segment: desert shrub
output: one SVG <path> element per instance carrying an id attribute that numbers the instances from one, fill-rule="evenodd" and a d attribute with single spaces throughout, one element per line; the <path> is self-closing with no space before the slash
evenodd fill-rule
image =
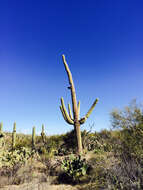
<path id="1" fill-rule="evenodd" d="M 75 152 L 76 142 L 75 138 L 74 131 L 72 131 L 65 134 L 59 135 L 55 135 L 47 137 L 46 137 L 44 145 L 43 145 L 41 137 L 37 137 L 36 149 L 39 153 L 43 155 L 44 154 L 48 156 L 49 155 L 50 157 L 55 155 L 57 156 L 68 155 L 69 153 L 73 153 Z"/>
<path id="2" fill-rule="evenodd" d="M 131 189 L 134 190 L 138 190 L 143 189 L 143 163 L 139 162 L 132 158 L 129 160 L 119 160 L 114 157 L 113 156 L 109 158 L 105 157 L 101 154 L 99 157 L 97 154 L 97 156 L 90 159 L 88 163 L 91 167 L 90 171 L 88 174 L 88 183 L 79 189 L 86 189 L 84 190 L 92 189 L 90 190 L 98 189 L 102 189 L 115 190 L 113 189 L 122 190 L 127 190 Z M 113 162 L 111 164 L 107 164 L 111 158 L 112 158 L 111 162 Z M 107 161 L 108 158 L 108 162 Z"/>
<path id="3" fill-rule="evenodd" d="M 115 155 L 119 160 L 120 164 L 114 166 L 110 171 L 108 176 L 110 180 L 110 184 L 118 189 L 136 189 L 143 189 L 143 156 L 143 112 L 141 108 L 137 105 L 135 101 L 134 101 L 122 111 L 115 111 L 111 113 L 112 119 L 112 126 L 115 128 L 119 128 L 120 130 L 121 131 L 112 132 L 114 139 L 118 139 L 116 144 L 114 143 L 113 147 L 113 151 Z"/>
<path id="4" fill-rule="evenodd" d="M 106 178 L 108 182 L 108 189 L 121 189 L 126 190 L 130 189 L 137 190 L 143 189 L 143 165 L 139 163 L 133 159 L 129 159 L 131 160 L 124 160 L 124 163 L 123 161 L 118 164 L 115 165 L 106 172 L 107 174 Z"/>
<path id="5" fill-rule="evenodd" d="M 82 159 L 81 156 L 75 156 L 71 155 L 70 157 L 67 157 L 63 160 L 62 165 L 63 166 L 61 166 L 67 176 L 68 176 L 74 181 L 81 179 L 79 178 L 86 175 L 87 174 L 88 166 L 88 165 L 85 159 Z"/>
<path id="6" fill-rule="evenodd" d="M 107 130 L 102 130 L 101 132 L 97 133 L 98 132 L 93 133 L 87 132 L 85 129 L 82 133 L 83 142 L 83 146 L 85 150 L 90 151 L 94 151 L 96 153 L 109 152 L 113 151 L 113 146 L 117 139 L 118 138 L 116 138 L 112 136 L 112 132 Z"/>
<path id="7" fill-rule="evenodd" d="M 15 147 L 17 149 L 24 147 L 27 148 L 31 148 L 31 137 L 32 139 L 31 135 L 17 134 L 16 138 L 16 142 Z"/>
<path id="8" fill-rule="evenodd" d="M 112 122 L 112 126 L 115 128 L 120 128 L 120 145 L 117 147 L 116 147 L 120 155 L 123 155 L 129 158 L 130 160 L 130 157 L 134 157 L 139 159 L 143 158 L 143 112 L 141 108 L 141 106 L 137 105 L 136 101 L 133 101 L 130 105 L 126 107 L 121 111 L 122 110 L 114 111 L 111 114 Z"/>
<path id="9" fill-rule="evenodd" d="M 47 138 L 45 146 L 46 149 L 49 154 L 57 155 L 58 151 L 60 148 L 63 142 L 62 137 L 62 135 L 55 135 L 53 136 L 49 136 L 51 137 Z"/>
<path id="10" fill-rule="evenodd" d="M 77 148 L 77 141 L 76 137 L 75 132 L 74 130 L 69 131 L 71 132 L 66 133 L 63 137 L 63 142 L 62 146 L 65 151 L 65 154 L 75 153 Z"/>
<path id="11" fill-rule="evenodd" d="M 101 138 L 105 140 L 106 139 L 110 139 L 111 137 L 111 131 L 104 129 L 105 130 L 101 130 L 98 135 L 99 135 L 99 138 Z"/>
<path id="12" fill-rule="evenodd" d="M 91 131 L 87 131 L 85 130 L 81 132 L 82 139 L 82 143 L 84 151 L 88 150 L 89 151 L 90 151 L 95 149 L 97 142 L 96 144 L 96 140 L 97 140 L 95 135 L 91 133 L 89 132 Z"/>
<path id="13" fill-rule="evenodd" d="M 121 146 L 119 147 L 120 149 L 120 154 L 123 156 L 121 157 L 125 156 L 130 159 L 132 157 L 134 157 L 136 159 L 143 159 L 143 124 L 139 124 L 139 125 L 133 127 L 129 129 L 124 129 L 121 134 Z"/>
<path id="14" fill-rule="evenodd" d="M 63 135 L 55 135 L 47 137 L 45 139 L 44 145 L 41 137 L 37 138 L 38 139 L 37 143 L 38 142 L 36 146 L 36 149 L 38 152 L 44 159 L 52 157 L 55 155 L 58 155 L 58 151 L 61 147 L 63 143 Z"/>
<path id="15" fill-rule="evenodd" d="M 99 150 L 100 152 L 102 145 L 100 142 L 99 134 L 97 133 L 92 133 L 89 131 L 84 130 L 81 134 L 82 134 L 82 139 L 83 147 L 85 152 L 88 151 L 94 151 L 98 150 L 97 151 Z"/>
<path id="16" fill-rule="evenodd" d="M 130 106 L 126 106 L 123 110 L 114 109 L 111 113 L 110 116 L 111 114 L 111 123 L 113 128 L 118 129 L 116 128 L 123 129 L 127 129 L 134 128 L 132 127 L 139 125 L 137 124 L 143 123 L 143 110 L 142 106 L 137 104 L 136 100 L 134 100 L 128 105 Z"/>

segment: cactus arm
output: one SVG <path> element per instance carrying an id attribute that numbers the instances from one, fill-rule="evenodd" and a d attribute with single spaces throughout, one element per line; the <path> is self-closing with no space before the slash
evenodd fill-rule
<path id="1" fill-rule="evenodd" d="M 68 123 L 73 125 L 74 123 L 74 122 L 70 117 L 67 112 L 65 107 L 64 100 L 65 99 L 61 98 L 61 106 L 62 110 L 61 111 L 65 114 L 62 116 L 65 116 L 66 120 Z"/>
<path id="2" fill-rule="evenodd" d="M 91 107 L 87 113 L 85 117 L 88 118 L 92 112 L 98 101 L 98 97 L 94 102 Z"/>
<path id="3" fill-rule="evenodd" d="M 87 118 L 84 117 L 79 120 L 79 121 L 81 125 L 84 124 Z"/>
<path id="4" fill-rule="evenodd" d="M 42 123 L 42 133 L 44 133 L 44 125 Z"/>
<path id="5" fill-rule="evenodd" d="M 62 114 L 65 121 L 68 122 L 68 121 L 63 110 L 62 106 L 60 106 L 60 109 Z"/>
<path id="6" fill-rule="evenodd" d="M 67 63 L 66 62 L 65 57 L 66 56 L 62 55 L 64 65 L 68 76 L 70 87 L 69 89 L 71 90 L 71 94 L 73 109 L 73 115 L 75 122 L 78 122 L 78 117 L 79 119 L 78 114 L 77 107 L 76 94 L 74 85 L 72 77 L 72 75 L 69 68 Z"/>
<path id="7" fill-rule="evenodd" d="M 70 105 L 70 102 L 68 105 L 69 116 L 71 120 L 72 119 L 73 121 L 72 113 Z"/>
<path id="8" fill-rule="evenodd" d="M 80 115 L 80 101 L 78 101 L 77 110 L 78 108 L 78 115 Z"/>
<path id="9" fill-rule="evenodd" d="M 16 132 L 16 122 L 14 122 L 13 131 L 14 132 Z"/>
<path id="10" fill-rule="evenodd" d="M 68 124 L 73 125 L 74 124 L 73 121 L 70 121 L 67 119 L 63 109 L 61 105 L 60 108 L 60 109 L 64 119 Z"/>
<path id="11" fill-rule="evenodd" d="M 65 119 L 66 122 L 67 120 L 67 119 L 63 110 L 62 106 L 60 106 L 60 109 L 64 119 Z"/>
<path id="12" fill-rule="evenodd" d="M 82 118 L 81 118 L 79 122 L 80 122 L 80 124 L 86 123 L 85 122 L 92 112 L 98 101 L 98 97 L 94 102 L 89 110 L 86 115 Z"/>

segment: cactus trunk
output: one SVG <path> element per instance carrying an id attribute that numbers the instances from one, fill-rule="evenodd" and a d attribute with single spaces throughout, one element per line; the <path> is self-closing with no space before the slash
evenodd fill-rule
<path id="1" fill-rule="evenodd" d="M 78 153 L 81 154 L 82 154 L 83 151 L 82 148 L 83 150 L 82 145 L 81 133 L 80 128 L 80 123 L 78 122 L 74 124 L 75 129 L 76 133 L 77 142 L 78 148 Z"/>
<path id="2" fill-rule="evenodd" d="M 46 140 L 46 138 L 45 140 L 46 136 L 44 130 L 44 125 L 42 125 L 42 130 L 41 135 L 43 143 L 45 144 Z"/>
<path id="3" fill-rule="evenodd" d="M 12 149 L 14 150 L 16 142 L 16 123 L 14 122 L 13 130 L 12 137 Z"/>
<path id="4" fill-rule="evenodd" d="M 3 123 L 1 121 L 0 126 L 0 136 L 3 132 Z"/>
<path id="5" fill-rule="evenodd" d="M 3 127 L 3 123 L 1 121 L 0 126 L 0 148 L 4 146 L 4 138 Z"/>
<path id="6" fill-rule="evenodd" d="M 76 94 L 76 93 L 72 77 L 72 75 L 69 68 L 67 63 L 66 62 L 64 54 L 63 57 L 62 55 L 64 65 L 68 76 L 69 84 L 70 86 L 67 88 L 71 90 L 72 107 L 73 109 L 73 119 L 72 116 L 70 106 L 70 104 L 68 104 L 69 115 L 67 112 L 65 107 L 63 98 L 61 98 L 61 104 L 60 108 L 63 116 L 65 120 L 68 124 L 74 125 L 74 128 L 76 133 L 78 149 L 78 153 L 81 154 L 82 154 L 83 150 L 82 147 L 82 143 L 80 127 L 81 124 L 85 123 L 86 120 L 90 115 L 96 104 L 98 100 L 97 98 L 87 113 L 83 118 L 79 119 L 80 109 L 80 100 L 77 105 Z"/>

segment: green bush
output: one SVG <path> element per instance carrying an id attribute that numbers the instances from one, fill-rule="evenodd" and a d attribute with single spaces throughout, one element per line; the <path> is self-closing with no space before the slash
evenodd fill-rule
<path id="1" fill-rule="evenodd" d="M 127 155 L 126 156 L 126 157 L 128 156 L 129 158 L 132 157 L 139 159 L 143 159 L 143 124 L 140 124 L 134 127 L 129 129 L 125 129 L 122 131 L 121 140 L 121 148 L 120 146 L 121 154 Z"/>

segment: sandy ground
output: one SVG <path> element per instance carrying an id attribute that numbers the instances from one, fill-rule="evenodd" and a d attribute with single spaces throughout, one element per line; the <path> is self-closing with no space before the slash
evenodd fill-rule
<path id="1" fill-rule="evenodd" d="M 2 188 L 0 188 L 0 190 L 77 190 L 77 188 L 70 185 L 50 185 L 47 183 L 37 183 L 39 184 L 27 183 L 29 184 L 16 185 L 6 186 Z"/>

